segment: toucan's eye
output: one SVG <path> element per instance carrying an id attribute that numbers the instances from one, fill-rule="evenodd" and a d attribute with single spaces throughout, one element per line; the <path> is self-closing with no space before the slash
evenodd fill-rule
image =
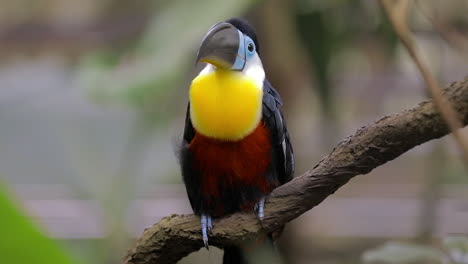
<path id="1" fill-rule="evenodd" d="M 253 43 L 249 43 L 248 45 L 248 49 L 251 53 L 252 52 L 254 51 L 254 47 Z"/>

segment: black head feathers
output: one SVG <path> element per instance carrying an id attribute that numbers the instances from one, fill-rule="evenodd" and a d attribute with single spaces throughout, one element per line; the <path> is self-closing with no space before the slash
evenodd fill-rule
<path id="1" fill-rule="evenodd" d="M 250 37 L 254 42 L 256 47 L 257 52 L 259 52 L 259 46 L 257 38 L 256 32 L 253 26 L 251 25 L 245 20 L 238 18 L 232 18 L 225 21 L 225 22 L 229 23 L 234 26 L 243 33 Z"/>

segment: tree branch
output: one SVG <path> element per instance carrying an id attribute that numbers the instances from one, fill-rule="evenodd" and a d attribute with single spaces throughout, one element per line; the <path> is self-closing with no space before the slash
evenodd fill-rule
<path id="1" fill-rule="evenodd" d="M 325 157 L 311 170 L 274 190 L 266 202 L 265 215 L 265 220 L 261 224 L 252 213 L 238 213 L 215 221 L 215 226 L 210 235 L 210 244 L 222 248 L 228 245 L 242 242 L 253 239 L 262 234 L 274 230 L 304 213 L 317 205 L 356 175 L 365 174 L 377 167 L 399 156 L 414 147 L 433 139 L 439 138 L 449 133 L 448 128 L 438 112 L 432 101 L 425 101 L 412 109 L 381 118 L 374 123 L 358 129 L 356 133 L 339 143 L 331 153 Z M 191 215 L 174 215 L 163 218 L 160 222 L 145 230 L 143 234 L 126 256 L 124 263 L 130 264 L 173 263 L 192 252 L 196 251 L 203 246 L 200 231 L 199 217 Z M 444 89 L 444 93 L 460 116 L 464 125 L 468 124 L 468 77 L 464 81 L 456 82 Z"/>

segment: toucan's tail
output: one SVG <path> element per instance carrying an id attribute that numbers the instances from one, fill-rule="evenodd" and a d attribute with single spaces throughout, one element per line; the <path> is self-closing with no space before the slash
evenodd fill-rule
<path id="1" fill-rule="evenodd" d="M 248 264 L 247 259 L 241 248 L 237 246 L 229 246 L 224 248 L 223 264 Z"/>

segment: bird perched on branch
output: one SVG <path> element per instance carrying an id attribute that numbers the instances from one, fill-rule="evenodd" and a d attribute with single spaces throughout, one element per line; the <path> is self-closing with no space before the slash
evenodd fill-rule
<path id="1" fill-rule="evenodd" d="M 187 110 L 180 160 L 183 177 L 190 203 L 195 213 L 201 217 L 201 227 L 204 244 L 208 249 L 208 234 L 212 227 L 212 218 L 217 218 L 240 211 L 255 210 L 260 220 L 264 217 L 264 198 L 275 188 L 289 181 L 292 177 L 294 169 L 293 151 L 286 125 L 280 108 L 282 104 L 280 96 L 266 78 L 259 54 L 259 46 L 255 31 L 246 21 L 234 18 L 212 26 L 201 41 L 196 61 L 206 63 L 205 67 L 192 81 L 189 92 L 189 102 Z M 234 246 L 225 248 L 224 263 L 242 263 L 243 257 L 239 248 Z"/>

